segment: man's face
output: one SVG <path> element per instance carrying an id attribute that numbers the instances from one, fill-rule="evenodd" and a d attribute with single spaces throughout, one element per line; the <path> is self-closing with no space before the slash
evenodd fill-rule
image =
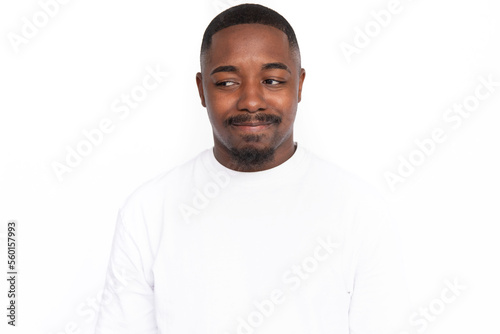
<path id="1" fill-rule="evenodd" d="M 213 130 L 215 154 L 233 161 L 236 155 L 246 156 L 250 164 L 258 165 L 260 153 L 261 163 L 268 163 L 293 148 L 293 127 L 305 72 L 299 65 L 296 56 L 291 52 L 287 37 L 282 31 L 270 26 L 258 24 L 242 24 L 223 29 L 213 35 L 211 46 L 203 60 L 202 73 L 198 73 L 196 77 L 202 105 L 206 107 Z M 239 165 L 240 169 L 246 169 Z"/>

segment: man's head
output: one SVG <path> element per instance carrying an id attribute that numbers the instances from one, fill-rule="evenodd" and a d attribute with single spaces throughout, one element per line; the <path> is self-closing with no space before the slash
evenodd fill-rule
<path id="1" fill-rule="evenodd" d="M 212 36 L 220 30 L 236 25 L 243 24 L 260 24 L 270 26 L 280 30 L 287 36 L 290 49 L 296 59 L 299 69 L 301 65 L 300 58 L 300 52 L 296 36 L 292 27 L 284 17 L 272 9 L 256 4 L 244 4 L 232 7 L 222 12 L 213 19 L 207 27 L 203 36 L 200 55 L 200 64 L 203 71 L 205 57 L 212 44 Z"/>
<path id="2" fill-rule="evenodd" d="M 214 152 L 217 159 L 223 164 L 230 168 L 243 171 L 255 171 L 271 168 L 287 160 L 294 153 L 293 126 L 305 74 L 300 64 L 300 53 L 297 41 L 292 28 L 282 16 L 274 11 L 261 5 L 246 4 L 233 7 L 219 14 L 209 25 L 204 34 L 200 56 L 201 72 L 197 74 L 196 79 L 202 104 L 207 109 L 214 136 Z"/>

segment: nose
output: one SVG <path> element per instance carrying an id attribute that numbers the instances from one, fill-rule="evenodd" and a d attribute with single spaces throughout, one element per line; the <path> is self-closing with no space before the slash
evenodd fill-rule
<path id="1" fill-rule="evenodd" d="M 237 104 L 237 109 L 241 111 L 254 112 L 266 110 L 267 106 L 262 85 L 256 81 L 255 83 L 247 82 L 240 87 L 240 95 Z"/>

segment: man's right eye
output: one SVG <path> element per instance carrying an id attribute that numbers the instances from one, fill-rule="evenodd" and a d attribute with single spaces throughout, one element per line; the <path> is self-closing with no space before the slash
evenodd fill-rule
<path id="1" fill-rule="evenodd" d="M 222 82 L 218 82 L 217 81 L 216 86 L 225 87 L 231 86 L 236 84 L 235 82 L 231 81 L 220 81 Z"/>

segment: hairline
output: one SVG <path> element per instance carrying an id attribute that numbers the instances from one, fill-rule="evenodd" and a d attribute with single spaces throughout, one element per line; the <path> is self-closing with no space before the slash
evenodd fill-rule
<path id="1" fill-rule="evenodd" d="M 211 35 L 207 43 L 207 47 L 201 50 L 200 55 L 200 67 L 203 72 L 204 67 L 203 65 L 206 61 L 207 54 L 211 51 L 212 47 L 212 41 L 214 36 L 221 31 L 225 30 L 225 29 L 240 25 L 261 25 L 271 27 L 279 31 L 285 35 L 287 39 L 290 53 L 291 57 L 294 59 L 297 66 L 298 71 L 300 72 L 301 66 L 301 60 L 300 49 L 297 43 L 293 43 L 289 38 L 287 34 L 282 30 L 270 24 L 263 23 L 259 23 L 255 22 L 256 23 L 240 23 L 231 25 L 219 30 Z"/>

